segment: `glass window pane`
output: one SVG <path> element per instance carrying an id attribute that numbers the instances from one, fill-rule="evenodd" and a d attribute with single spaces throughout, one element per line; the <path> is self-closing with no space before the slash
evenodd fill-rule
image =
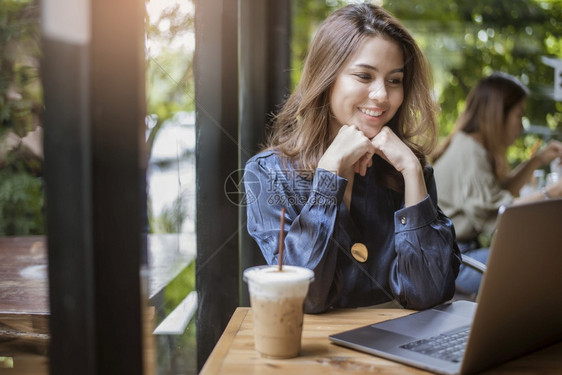
<path id="1" fill-rule="evenodd" d="M 195 284 L 195 122 L 192 61 L 194 48 L 194 7 L 192 1 L 180 0 L 152 0 L 146 3 L 147 16 L 146 33 L 146 72 L 147 104 L 146 135 L 149 160 L 147 175 L 148 198 L 149 238 L 148 242 L 150 279 L 149 284 L 149 304 L 154 312 L 154 328 L 152 340 L 155 352 L 155 368 L 157 374 L 196 374 L 195 311 L 198 305 Z"/>

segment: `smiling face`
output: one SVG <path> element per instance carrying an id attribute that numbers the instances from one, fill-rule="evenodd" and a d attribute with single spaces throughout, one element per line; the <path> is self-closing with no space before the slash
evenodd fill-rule
<path id="1" fill-rule="evenodd" d="M 332 134 L 336 133 L 342 125 L 355 125 L 370 139 L 377 135 L 385 124 L 391 120 L 404 100 L 403 82 L 404 70 L 403 71 L 404 61 L 402 50 L 396 42 L 381 36 L 367 38 L 355 54 L 345 63 L 337 77 L 331 91 L 330 104 L 332 115 L 330 122 L 330 130 Z"/>

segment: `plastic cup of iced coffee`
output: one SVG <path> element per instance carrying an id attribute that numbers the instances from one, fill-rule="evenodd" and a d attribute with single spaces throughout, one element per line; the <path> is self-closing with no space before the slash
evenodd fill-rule
<path id="1" fill-rule="evenodd" d="M 254 326 L 255 348 L 263 357 L 281 359 L 294 357 L 298 356 L 301 346 L 304 301 L 307 294 L 310 282 L 315 278 L 312 270 L 302 267 L 284 265 L 281 272 L 277 266 L 257 266 L 246 269 L 243 274 L 243 278 L 248 284 L 251 305 L 254 317 Z"/>

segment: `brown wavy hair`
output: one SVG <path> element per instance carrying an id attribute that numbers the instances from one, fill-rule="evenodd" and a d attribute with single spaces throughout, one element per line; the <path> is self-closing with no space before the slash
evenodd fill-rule
<path id="1" fill-rule="evenodd" d="M 397 135 L 415 154 L 424 167 L 426 163 L 426 158 L 433 149 L 437 138 L 436 106 L 431 93 L 432 79 L 427 61 L 414 39 L 401 23 L 383 8 L 370 4 L 352 4 L 336 10 L 321 24 L 310 46 L 304 65 L 301 79 L 297 86 L 269 127 L 265 148 L 279 151 L 293 166 L 308 172 L 314 171 L 319 161 L 331 142 L 329 127 L 330 111 L 330 94 L 337 76 L 348 60 L 362 45 L 367 38 L 380 37 L 395 41 L 401 48 L 404 58 L 404 101 L 393 118 L 388 124 Z M 398 190 L 403 188 L 402 176 L 391 165 L 381 160 L 377 162 L 377 172 L 383 175 L 385 185 Z"/>
<path id="2" fill-rule="evenodd" d="M 483 142 L 483 147 L 488 151 L 494 174 L 501 182 L 509 172 L 509 167 L 506 155 L 505 135 L 506 131 L 506 119 L 510 110 L 518 103 L 529 96 L 529 89 L 513 76 L 500 72 L 495 72 L 490 75 L 481 79 L 477 85 L 468 94 L 464 111 L 459 116 L 454 129 L 451 133 L 438 148 L 432 158 L 434 162 L 438 160 L 446 150 L 455 134 L 462 131 L 468 134 L 478 134 Z"/>

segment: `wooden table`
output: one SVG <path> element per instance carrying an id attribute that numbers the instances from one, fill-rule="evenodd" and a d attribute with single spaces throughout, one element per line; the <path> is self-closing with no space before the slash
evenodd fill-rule
<path id="1" fill-rule="evenodd" d="M 25 237 L 0 237 L 0 356 L 24 356 L 26 364 L 34 362 L 33 368 L 46 368 L 49 337 L 48 323 L 49 313 L 49 302 L 47 269 L 48 263 L 45 236 L 27 236 Z M 150 234 L 148 238 L 149 282 L 149 303 L 157 309 L 162 302 L 166 286 L 184 270 L 195 257 L 195 236 L 188 234 Z M 25 370 L 24 375 L 32 374 L 31 370 Z M 0 363 L 0 373 L 2 373 L 2 363 Z M 38 370 L 38 374 L 45 373 Z"/>
<path id="2" fill-rule="evenodd" d="M 45 238 L 40 236 L 33 237 L 0 237 L 0 347 L 12 346 L 33 348 L 34 352 L 41 354 L 46 353 L 48 342 L 48 318 L 49 312 L 47 272 L 47 256 L 45 242 Z"/>
<path id="3" fill-rule="evenodd" d="M 301 355 L 296 358 L 280 360 L 262 358 L 254 349 L 253 328 L 253 314 L 251 308 L 237 308 L 219 341 L 205 364 L 200 375 L 208 375 L 291 374 L 321 375 L 339 374 L 428 374 L 428 372 L 330 343 L 327 337 L 331 334 L 409 314 L 412 310 L 394 309 L 342 309 L 316 315 L 305 314 L 304 321 Z M 562 374 L 562 342 L 504 364 L 485 373 L 502 374 Z"/>

